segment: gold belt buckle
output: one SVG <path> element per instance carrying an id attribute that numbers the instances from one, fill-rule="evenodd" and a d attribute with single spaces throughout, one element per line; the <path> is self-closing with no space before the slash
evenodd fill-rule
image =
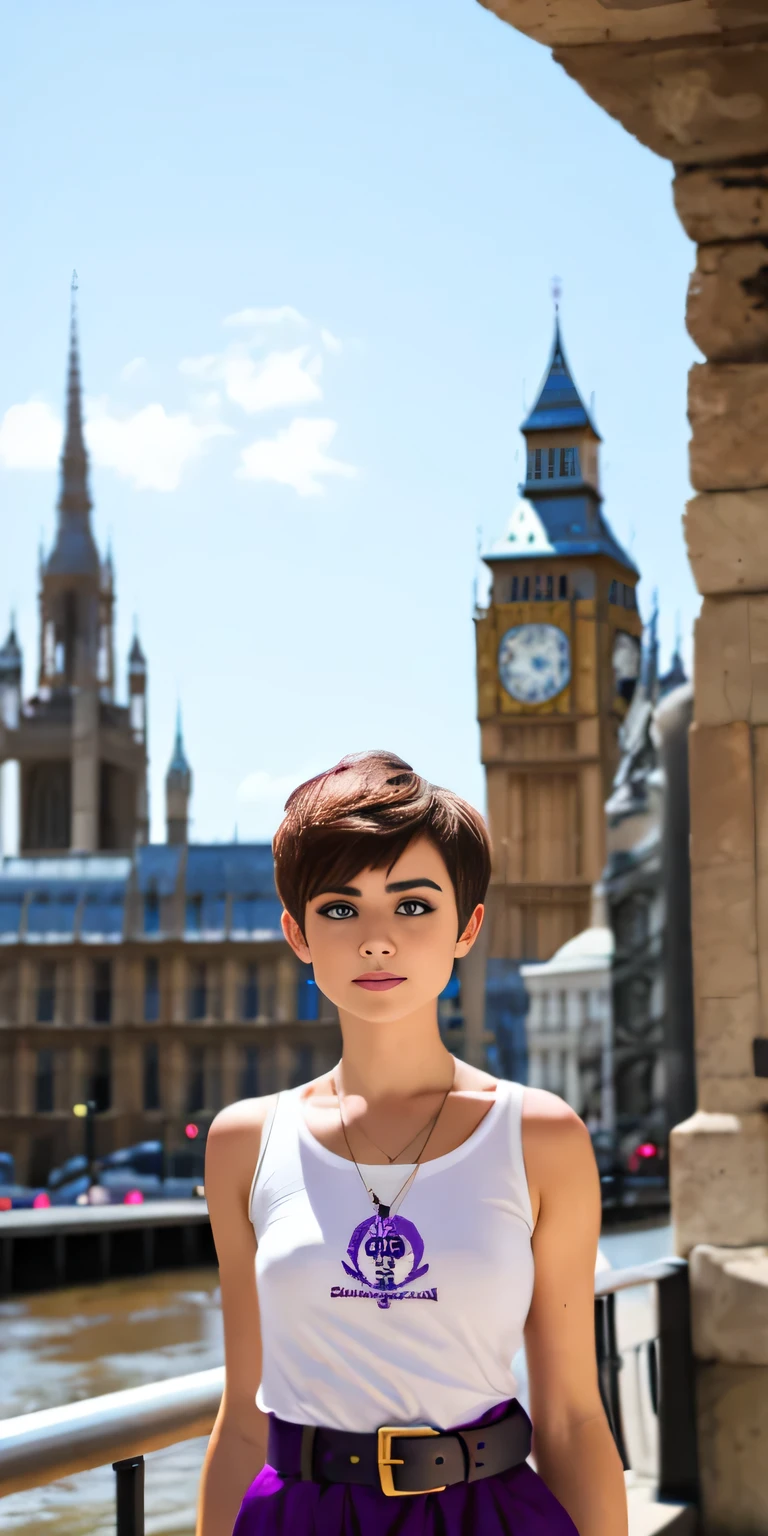
<path id="1" fill-rule="evenodd" d="M 418 1438 L 438 1435 L 440 1431 L 424 1426 L 386 1426 L 378 1428 L 378 1443 L 377 1458 L 381 1489 L 386 1496 L 406 1496 L 415 1494 L 436 1493 L 444 1491 L 447 1485 L 432 1488 L 415 1490 L 399 1490 L 395 1488 L 392 1469 L 395 1465 L 404 1465 L 402 1458 L 392 1458 L 391 1454 L 393 1437 L 407 1437 Z"/>

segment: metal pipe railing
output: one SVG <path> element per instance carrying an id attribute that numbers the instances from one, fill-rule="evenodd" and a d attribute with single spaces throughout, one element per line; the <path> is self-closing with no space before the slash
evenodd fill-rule
<path id="1" fill-rule="evenodd" d="M 141 1458 L 145 1453 L 211 1433 L 224 1387 L 224 1367 L 220 1367 L 0 1421 L 0 1496 L 30 1489 L 85 1470 Z"/>
<path id="2" fill-rule="evenodd" d="M 212 1432 L 224 1385 L 224 1367 L 218 1368 L 0 1421 L 0 1497 L 111 1463 L 117 1478 L 117 1536 L 144 1536 L 144 1454 Z M 618 1291 L 647 1284 L 657 1285 L 659 1333 L 648 1345 L 649 1393 L 659 1421 L 659 1498 L 694 1504 L 698 1503 L 693 1361 L 691 1349 L 687 1261 L 674 1258 L 617 1271 L 604 1271 L 595 1276 L 595 1314 L 598 1379 L 608 1420 L 625 1468 L 628 1464 L 621 1413 L 619 1378 L 623 1363 L 618 1347 L 615 1320 L 615 1296 Z"/>

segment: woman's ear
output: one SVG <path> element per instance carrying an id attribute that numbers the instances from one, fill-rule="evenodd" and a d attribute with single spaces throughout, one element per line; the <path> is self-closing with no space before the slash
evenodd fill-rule
<path id="1" fill-rule="evenodd" d="M 469 952 L 476 940 L 481 928 L 484 916 L 484 908 L 483 904 L 478 904 L 474 910 L 468 922 L 455 947 L 454 958 L 462 958 Z"/>
<path id="2" fill-rule="evenodd" d="M 281 916 L 281 925 L 284 936 L 289 945 L 300 960 L 307 964 L 311 964 L 311 955 L 300 927 L 291 914 L 284 909 Z"/>

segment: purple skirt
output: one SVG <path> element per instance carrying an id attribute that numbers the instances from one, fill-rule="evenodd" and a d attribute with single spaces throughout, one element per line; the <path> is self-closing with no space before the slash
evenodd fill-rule
<path id="1" fill-rule="evenodd" d="M 579 1536 L 570 1516 L 529 1464 L 525 1462 L 505 1472 L 471 1484 L 454 1484 L 440 1493 L 418 1494 L 397 1498 L 389 1497 L 376 1487 L 303 1481 L 298 1477 L 281 1477 L 271 1466 L 265 1465 L 245 1495 L 231 1536 Z M 492 1422 L 509 1411 L 507 1402 L 483 1415 L 475 1424 Z"/>

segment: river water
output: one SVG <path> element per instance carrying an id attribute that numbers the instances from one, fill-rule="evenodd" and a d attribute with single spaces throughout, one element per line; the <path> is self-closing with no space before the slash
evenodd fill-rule
<path id="1" fill-rule="evenodd" d="M 2 1369 L 0 1377 L 0 1417 L 9 1417 L 223 1364 L 223 1344 L 217 1271 L 213 1268 L 127 1279 L 0 1302 Z M 115 1536 L 114 1474 L 108 1466 L 0 1500 L 0 1531 L 17 1536 Z M 197 1485 L 207 1440 L 197 1439 L 148 1455 L 146 1462 L 146 1536 L 193 1536 Z M 637 1413 L 637 1397 L 643 1385 L 635 1381 L 633 1345 L 653 1333 L 650 1287 L 619 1295 L 620 1344 L 628 1350 L 623 1390 L 632 1464 L 652 1463 L 653 1449 L 647 1442 L 646 1413 Z M 600 1248 L 614 1269 L 648 1261 L 673 1253 L 672 1229 L 666 1224 L 647 1225 L 627 1231 L 606 1232 Z M 517 1361 L 521 1400 L 526 1398 L 524 1360 Z"/>

